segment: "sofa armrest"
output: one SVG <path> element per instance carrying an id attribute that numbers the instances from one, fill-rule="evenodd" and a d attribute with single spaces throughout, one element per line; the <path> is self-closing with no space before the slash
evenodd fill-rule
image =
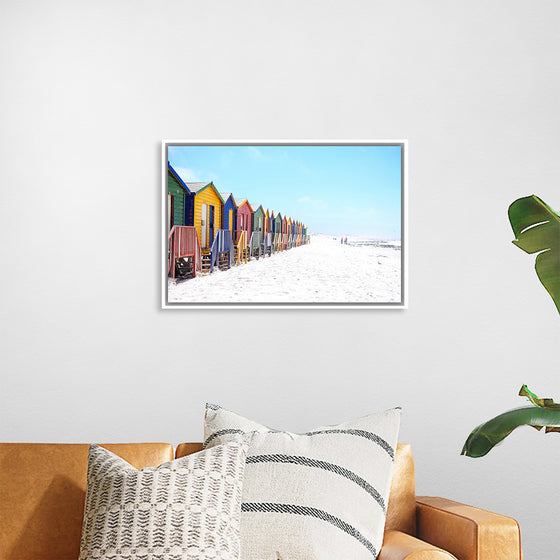
<path id="1" fill-rule="evenodd" d="M 377 560 L 457 560 L 451 554 L 437 547 L 405 533 L 394 530 L 385 530 L 383 545 Z"/>
<path id="2" fill-rule="evenodd" d="M 451 552 L 459 560 L 518 560 L 522 559 L 519 525 L 514 519 L 442 498 L 432 497 L 417 497 L 417 534 L 419 538 Z"/>

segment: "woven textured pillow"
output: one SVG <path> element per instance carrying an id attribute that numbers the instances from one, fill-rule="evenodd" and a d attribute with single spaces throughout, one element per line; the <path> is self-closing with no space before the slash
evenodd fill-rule
<path id="1" fill-rule="evenodd" d="M 376 558 L 382 544 L 387 504 L 400 419 L 401 409 L 397 408 L 334 426 L 320 427 L 303 435 L 273 430 L 215 405 L 207 405 L 205 420 L 205 447 L 211 447 L 247 432 L 256 432 L 251 439 L 244 478 L 241 523 L 241 556 L 243 560 L 327 560 L 336 559 L 371 560 Z"/>
<path id="2" fill-rule="evenodd" d="M 154 467 L 138 470 L 118 456 L 99 446 L 92 445 L 89 452 L 86 499 L 79 560 L 109 559 L 114 560 L 238 560 L 240 547 L 239 534 L 241 491 L 247 448 L 247 442 L 234 441 Z"/>

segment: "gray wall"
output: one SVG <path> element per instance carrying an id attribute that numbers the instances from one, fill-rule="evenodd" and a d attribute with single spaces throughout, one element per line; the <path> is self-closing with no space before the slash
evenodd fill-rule
<path id="1" fill-rule="evenodd" d="M 514 247 L 506 212 L 514 198 L 533 193 L 560 209 L 559 101 L 560 4 L 550 1 L 399 2 L 355 1 L 73 2 L 3 2 L 0 8 L 0 173 L 1 345 L 0 439 L 6 441 L 200 441 L 204 401 L 214 401 L 265 423 L 298 431 L 396 405 L 405 407 L 401 439 L 414 445 L 418 494 L 442 495 L 510 515 L 520 520 L 526 558 L 541 560 L 557 557 L 559 437 L 521 429 L 487 457 L 476 461 L 458 455 L 472 427 L 501 411 L 524 403 L 515 395 L 523 382 L 542 395 L 560 397 L 558 350 L 560 318 L 533 271 L 533 259 Z M 403 138 L 409 139 L 409 310 L 268 310 L 160 311 L 160 143 L 162 139 Z M 247 355 L 255 359 L 247 368 L 240 365 Z"/>

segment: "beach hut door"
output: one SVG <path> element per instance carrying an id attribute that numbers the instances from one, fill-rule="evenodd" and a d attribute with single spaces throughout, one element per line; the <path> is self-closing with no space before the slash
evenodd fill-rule
<path id="1" fill-rule="evenodd" d="M 168 227 L 169 225 L 168 232 L 172 229 L 174 221 L 174 215 L 173 217 L 174 211 L 173 198 L 169 193 L 168 195 L 168 205 L 167 209 L 168 213 Z"/>
<path id="2" fill-rule="evenodd" d="M 201 246 L 206 249 L 207 246 L 207 205 L 203 203 L 201 206 Z"/>
<path id="3" fill-rule="evenodd" d="M 214 238 L 214 206 L 210 205 L 209 226 L 209 241 L 212 242 Z"/>
<path id="4" fill-rule="evenodd" d="M 228 229 L 233 230 L 233 211 L 231 208 L 229 211 L 229 224 Z"/>

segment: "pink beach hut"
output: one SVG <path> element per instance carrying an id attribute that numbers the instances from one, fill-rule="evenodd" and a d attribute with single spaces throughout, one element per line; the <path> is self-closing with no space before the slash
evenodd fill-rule
<path id="1" fill-rule="evenodd" d="M 243 230 L 245 233 L 245 244 L 248 245 L 250 240 L 253 229 L 253 210 L 247 199 L 240 199 L 236 198 L 235 202 L 237 206 L 237 229 L 234 238 L 238 240 Z"/>
<path id="2" fill-rule="evenodd" d="M 247 199 L 235 199 L 238 208 L 237 217 L 237 230 L 243 230 L 247 232 L 247 238 L 250 239 L 253 228 L 253 210 Z"/>

